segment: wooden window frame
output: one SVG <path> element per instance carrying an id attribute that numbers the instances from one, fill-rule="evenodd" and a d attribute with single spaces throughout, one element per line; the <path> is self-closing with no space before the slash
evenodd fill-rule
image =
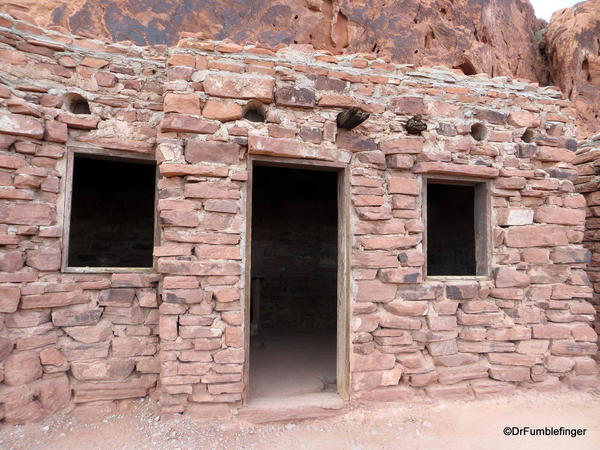
<path id="1" fill-rule="evenodd" d="M 253 166 L 265 166 L 328 171 L 337 173 L 338 236 L 337 291 L 336 382 L 338 395 L 347 401 L 350 397 L 350 284 L 351 233 L 350 226 L 350 172 L 347 164 L 307 159 L 283 158 L 259 155 L 248 155 L 248 177 L 246 193 L 246 226 L 245 245 L 244 302 L 244 366 L 243 379 L 244 385 L 243 404 L 249 403 L 250 377 L 249 372 L 250 358 L 251 263 L 252 259 L 251 251 L 252 235 L 252 200 Z"/>
<path id="2" fill-rule="evenodd" d="M 152 155 L 123 155 L 122 152 L 105 149 L 96 149 L 73 147 L 67 147 L 66 168 L 63 186 L 64 198 L 62 219 L 63 217 L 62 249 L 61 272 L 68 273 L 155 273 L 155 260 L 153 256 L 152 261 L 152 266 L 148 267 L 89 267 L 69 266 L 68 262 L 69 252 L 72 199 L 73 181 L 74 161 L 76 155 L 85 155 L 93 159 L 101 159 L 122 162 L 127 162 L 141 164 L 152 164 L 156 165 L 156 158 Z M 158 211 L 157 207 L 158 199 L 158 187 L 156 182 L 158 175 L 158 167 L 156 167 L 155 187 L 154 226 L 154 245 L 159 242 Z"/>
<path id="3" fill-rule="evenodd" d="M 489 279 L 490 275 L 492 248 L 491 214 L 492 210 L 491 201 L 491 184 L 489 179 L 474 177 L 427 174 L 422 176 L 422 188 L 421 203 L 422 220 L 424 225 L 423 240 L 424 263 L 423 274 L 425 280 L 439 280 L 443 281 L 460 280 Z M 475 188 L 474 209 L 476 275 L 428 275 L 428 250 L 427 245 L 428 235 L 427 212 L 427 188 L 429 183 L 436 184 L 471 186 Z"/>

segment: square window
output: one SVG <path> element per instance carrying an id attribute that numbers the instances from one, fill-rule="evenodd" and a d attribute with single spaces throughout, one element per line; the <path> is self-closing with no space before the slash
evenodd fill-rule
<path id="1" fill-rule="evenodd" d="M 72 184 L 68 238 L 68 267 L 151 268 L 155 229 L 155 189 L 156 167 L 153 161 L 134 161 L 123 159 L 111 159 L 97 155 L 74 153 L 72 163 Z"/>
<path id="2" fill-rule="evenodd" d="M 425 197 L 426 222 L 427 226 L 426 235 L 426 247 L 427 263 L 426 272 L 428 276 L 483 276 L 488 274 L 488 251 L 489 233 L 487 183 L 481 182 L 440 180 L 428 178 L 426 182 Z"/>

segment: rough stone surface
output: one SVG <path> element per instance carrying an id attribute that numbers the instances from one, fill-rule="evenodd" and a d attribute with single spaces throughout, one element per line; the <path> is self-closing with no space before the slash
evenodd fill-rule
<path id="1" fill-rule="evenodd" d="M 171 2 L 168 16 L 163 13 L 164 2 L 153 0 L 146 3 L 142 20 L 136 6 L 129 0 L 91 2 L 87 1 L 67 4 L 58 1 L 38 2 L 31 0 L 14 0 L 9 4 L 22 6 L 43 26 L 60 25 L 75 33 L 83 33 L 114 41 L 131 40 L 139 44 L 176 44 L 182 32 L 201 32 L 206 38 L 233 39 L 238 43 L 257 42 L 271 46 L 281 44 L 310 44 L 315 48 L 340 53 L 375 52 L 377 56 L 390 58 L 398 62 L 422 65 L 444 64 L 449 67 L 458 67 L 470 73 L 485 72 L 493 76 L 509 75 L 544 81 L 545 71 L 534 35 L 543 25 L 536 18 L 529 2 L 524 0 L 457 0 L 450 2 L 435 0 L 403 2 L 401 7 L 390 8 L 383 0 L 372 0 L 368 2 L 280 0 L 266 3 L 247 0 L 240 2 L 225 0 Z"/>
<path id="2" fill-rule="evenodd" d="M 598 119 L 600 112 L 600 43 L 597 38 L 600 33 L 600 0 L 587 0 L 572 7 L 561 10 L 554 14 L 544 36 L 544 45 L 549 60 L 552 79 L 574 103 L 580 119 L 580 136 L 586 136 L 600 131 L 600 123 Z"/>
<path id="3" fill-rule="evenodd" d="M 347 253 L 349 269 L 349 392 L 351 399 L 407 399 L 415 395 L 448 398 L 492 391 L 500 384 L 514 390 L 521 382 L 534 389 L 558 389 L 564 382 L 579 387 L 596 369 L 597 333 L 594 316 L 599 277 L 596 272 L 600 203 L 595 162 L 597 140 L 577 148 L 573 104 L 556 90 L 516 79 L 469 76 L 441 67 L 406 67 L 373 55 L 345 53 L 317 51 L 303 45 L 273 49 L 185 37 L 177 47 L 140 47 L 72 37 L 33 27 L 31 23 L 0 15 L 2 30 L 0 116 L 15 116 L 14 123 L 39 123 L 42 129 L 17 136 L 0 130 L 0 313 L 0 355 L 4 378 L 0 387 L 32 392 L 19 407 L 0 407 L 8 423 L 34 420 L 52 411 L 51 403 L 67 406 L 157 395 L 165 413 L 202 413 L 215 403 L 222 410 L 236 409 L 247 391 L 244 310 L 249 181 L 248 155 L 345 167 L 347 175 Z M 66 169 L 74 147 L 94 153 L 109 148 L 111 156 L 157 163 L 156 230 L 152 268 L 118 273 L 61 270 L 66 223 L 64 201 L 70 188 Z M 462 280 L 426 277 L 428 224 L 422 219 L 426 177 L 455 177 L 487 185 L 480 206 L 488 205 L 488 276 Z M 432 58 L 445 35 L 431 2 L 425 2 L 410 30 L 420 34 L 422 23 L 436 24 L 428 41 Z M 336 115 L 349 106 L 358 106 L 371 117 L 354 130 L 337 130 Z M 506 11 L 494 21 L 515 19 L 514 2 L 470 2 L 473 11 Z M 358 4 L 339 2 L 332 10 L 353 34 Z M 416 113 L 429 125 L 422 136 L 408 136 L 404 125 Z M 71 113 L 72 91 L 87 98 L 91 114 Z M 264 112 L 264 122 L 245 119 L 239 113 L 251 107 Z M 494 40 L 504 31 L 490 26 L 478 39 Z M 509 61 L 528 71 L 516 50 Z M 471 136 L 475 121 L 487 130 L 483 135 Z M 33 33 L 43 33 L 43 46 L 30 43 Z M 513 70 L 488 55 L 499 72 Z M 453 10 L 445 3 L 446 13 L 457 19 L 458 1 Z M 43 132 L 51 118 L 62 125 Z M 511 29 L 510 45 L 519 43 Z M 414 3 L 408 1 L 401 22 Z"/>

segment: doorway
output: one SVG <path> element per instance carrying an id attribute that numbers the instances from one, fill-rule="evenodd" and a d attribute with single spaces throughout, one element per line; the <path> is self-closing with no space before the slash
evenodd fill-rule
<path id="1" fill-rule="evenodd" d="M 280 164 L 269 161 L 254 160 L 252 165 L 251 186 L 250 281 L 250 293 L 247 305 L 247 336 L 249 343 L 248 399 L 286 397 L 323 392 L 345 393 L 347 357 L 345 295 L 345 268 L 343 247 L 345 218 L 341 212 L 344 172 L 338 168 Z"/>

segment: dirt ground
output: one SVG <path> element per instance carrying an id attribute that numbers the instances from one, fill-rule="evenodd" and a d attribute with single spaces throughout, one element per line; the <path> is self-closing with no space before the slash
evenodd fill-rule
<path id="1" fill-rule="evenodd" d="M 546 449 L 600 449 L 600 391 L 587 392 L 569 392 L 556 394 L 522 393 L 508 397 L 471 401 L 419 402 L 400 404 L 382 404 L 354 405 L 343 415 L 324 419 L 263 425 L 247 424 L 235 418 L 227 421 L 195 421 L 186 417 L 166 420 L 159 416 L 157 405 L 152 401 L 137 401 L 132 409 L 124 414 L 111 416 L 97 423 L 82 423 L 66 415 L 58 416 L 40 423 L 23 426 L 6 426 L 0 430 L 0 449 L 192 449 L 350 449 L 354 450 L 379 449 Z M 504 436 L 503 429 L 507 427 L 545 427 L 586 428 L 585 435 L 576 437 L 562 436 Z"/>

